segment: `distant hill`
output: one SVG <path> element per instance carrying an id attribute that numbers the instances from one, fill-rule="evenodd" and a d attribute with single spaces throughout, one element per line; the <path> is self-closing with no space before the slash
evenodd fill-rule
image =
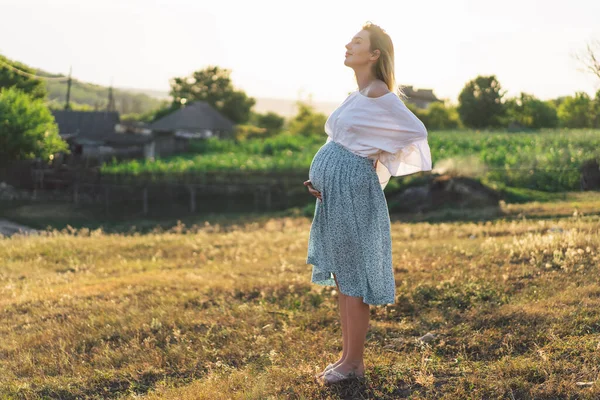
<path id="1" fill-rule="evenodd" d="M 113 88 L 113 95 L 116 109 L 121 115 L 130 114 L 142 114 L 156 109 L 161 107 L 161 99 L 150 95 L 118 88 Z M 73 78 L 70 95 L 70 101 L 74 104 L 75 108 L 102 109 L 107 108 L 109 88 L 105 86 L 84 82 L 74 79 Z M 67 82 L 46 81 L 46 84 L 50 106 L 54 108 L 61 108 L 66 104 Z M 39 69 L 35 72 L 41 76 L 60 77 L 65 75 L 52 74 Z"/>
<path id="2" fill-rule="evenodd" d="M 153 98 L 161 100 L 165 100 L 170 101 L 171 97 L 167 91 L 156 90 L 152 89 L 144 89 L 124 87 L 120 87 L 119 90 L 131 93 L 144 94 Z"/>
<path id="3" fill-rule="evenodd" d="M 294 117 L 297 113 L 296 100 L 276 98 L 256 98 L 256 105 L 253 107 L 255 112 L 263 113 L 271 111 L 287 118 Z M 317 102 L 313 101 L 311 103 L 315 110 L 315 111 L 320 112 L 328 116 L 340 104 L 333 102 Z"/>
<path id="4" fill-rule="evenodd" d="M 135 113 L 144 113 L 160 107 L 162 101 L 170 101 L 169 92 L 149 89 L 127 88 L 120 87 L 112 89 L 117 110 L 122 114 Z M 104 109 L 108 102 L 108 87 L 74 80 L 71 89 L 71 102 L 88 105 L 93 108 Z M 297 114 L 296 100 L 276 98 L 256 98 L 256 104 L 253 111 L 260 113 L 273 112 L 286 118 L 290 118 Z M 66 90 L 67 86 L 65 82 L 50 82 L 47 85 L 49 99 L 55 104 L 62 108 L 66 100 Z M 311 102 L 316 111 L 329 115 L 340 104 L 329 102 Z M 61 76 L 59 75 L 51 75 L 44 71 L 38 70 L 37 74 L 49 76 Z"/>
<path id="5" fill-rule="evenodd" d="M 113 95 L 117 111 L 122 115 L 129 114 L 143 114 L 161 107 L 163 103 L 170 102 L 170 97 L 167 91 L 123 87 L 113 88 Z M 107 108 L 109 87 L 85 82 L 73 78 L 71 88 L 70 101 L 74 109 L 100 110 Z M 286 118 L 291 118 L 297 114 L 296 99 L 264 98 L 255 97 L 256 101 L 254 111 L 260 113 L 273 112 Z M 63 108 L 66 101 L 67 81 L 46 81 L 50 108 Z M 331 102 L 313 102 L 312 104 L 316 111 L 328 115 L 340 104 Z M 62 74 L 56 74 L 34 68 L 36 74 L 48 77 L 66 77 Z"/>
<path id="6" fill-rule="evenodd" d="M 296 100 L 291 99 L 273 98 L 265 98 L 255 97 L 256 103 L 253 110 L 259 113 L 273 112 L 286 118 L 291 118 L 297 114 Z M 170 97 L 167 91 L 162 91 L 149 89 L 127 88 L 122 87 L 118 90 L 133 93 L 145 94 L 160 100 L 165 100 L 169 101 Z M 311 102 L 316 111 L 329 115 L 340 104 L 333 102 Z"/>

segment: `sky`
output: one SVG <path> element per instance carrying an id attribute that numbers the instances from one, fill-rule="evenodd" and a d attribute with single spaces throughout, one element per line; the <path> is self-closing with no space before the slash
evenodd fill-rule
<path id="1" fill-rule="evenodd" d="M 600 88 L 600 79 L 580 71 L 582 65 L 572 55 L 584 50 L 587 43 L 600 39 L 600 0 L 504 0 L 500 2 L 488 0 L 362 0 L 305 0 L 301 1 L 285 0 L 163 0 L 0 0 L 0 54 L 48 72 L 67 74 L 71 66 L 74 78 L 96 84 L 169 91 L 169 78 L 189 75 L 194 71 L 214 65 L 231 70 L 232 84 L 250 96 L 340 102 L 357 87 L 353 70 L 344 65 L 345 46 L 367 21 L 380 25 L 392 38 L 395 51 L 395 71 L 398 84 L 433 90 L 437 96 L 455 103 L 463 86 L 478 75 L 495 75 L 510 97 L 526 92 L 545 100 L 582 91 L 592 95 Z"/>

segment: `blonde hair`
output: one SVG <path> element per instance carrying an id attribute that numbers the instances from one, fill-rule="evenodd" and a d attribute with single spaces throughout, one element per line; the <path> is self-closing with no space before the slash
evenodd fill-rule
<path id="1" fill-rule="evenodd" d="M 390 36 L 379 26 L 369 21 L 362 26 L 362 29 L 369 32 L 370 48 L 371 53 L 376 50 L 380 50 L 380 55 L 374 67 L 374 74 L 376 78 L 385 82 L 389 90 L 397 94 L 402 97 L 406 97 L 401 88 L 396 82 L 395 76 L 394 51 L 394 47 Z"/>

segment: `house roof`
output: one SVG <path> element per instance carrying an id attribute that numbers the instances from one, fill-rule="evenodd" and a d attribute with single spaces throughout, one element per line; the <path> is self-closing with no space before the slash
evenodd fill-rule
<path id="1" fill-rule="evenodd" d="M 213 130 L 232 131 L 234 127 L 234 123 L 220 113 L 207 103 L 203 101 L 195 101 L 180 109 L 176 110 L 152 123 L 149 128 L 153 130 L 173 131 L 178 130 L 189 131 L 193 132 L 206 129 Z"/>
<path id="2" fill-rule="evenodd" d="M 94 139 L 107 134 L 115 132 L 115 125 L 119 123 L 119 116 L 118 112 L 99 111 L 83 111 L 61 110 L 51 110 L 59 129 L 60 135 L 74 134 L 82 138 L 89 138 Z"/>
<path id="3" fill-rule="evenodd" d="M 441 101 L 434 94 L 432 89 L 421 89 L 417 90 L 413 89 L 413 86 L 402 86 L 402 90 L 409 99 L 417 99 L 431 101 Z"/>

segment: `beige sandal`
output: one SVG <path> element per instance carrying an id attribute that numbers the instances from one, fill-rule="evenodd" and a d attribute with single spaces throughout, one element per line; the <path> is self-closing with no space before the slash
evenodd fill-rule
<path id="1" fill-rule="evenodd" d="M 314 377 L 319 378 L 324 375 L 327 371 L 334 367 L 334 364 L 328 364 L 326 368 L 322 371 L 318 373 L 318 374 Z"/>
<path id="2" fill-rule="evenodd" d="M 335 368 L 331 368 L 325 372 L 323 376 L 323 380 L 326 385 L 336 383 L 341 381 L 354 380 L 360 380 L 364 379 L 364 375 L 356 375 L 356 371 L 351 371 L 346 374 L 341 373 L 335 370 Z"/>

